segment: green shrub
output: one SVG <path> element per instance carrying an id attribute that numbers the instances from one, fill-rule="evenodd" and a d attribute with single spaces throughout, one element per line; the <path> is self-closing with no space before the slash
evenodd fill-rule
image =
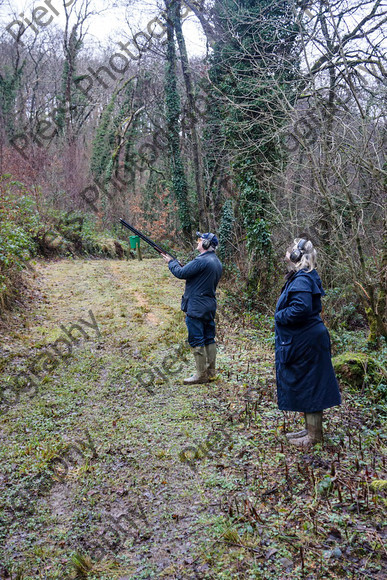
<path id="1" fill-rule="evenodd" d="M 351 286 L 340 286 L 335 288 L 331 288 L 326 291 L 326 295 L 323 300 L 323 312 L 324 320 L 331 329 L 340 329 L 353 330 L 367 327 L 367 318 L 362 304 L 357 294 Z"/>
<path id="2" fill-rule="evenodd" d="M 12 294 L 13 288 L 13 278 L 25 267 L 27 262 L 32 256 L 36 255 L 37 249 L 34 239 L 38 225 L 36 209 L 34 200 L 29 196 L 27 190 L 21 183 L 12 180 L 10 176 L 5 175 L 0 178 L 0 301 L 3 305 Z"/>
<path id="3" fill-rule="evenodd" d="M 31 257 L 41 255 L 45 257 L 62 256 L 88 255 L 113 258 L 124 258 L 128 252 L 128 244 L 124 242 L 119 242 L 109 231 L 99 232 L 94 216 L 87 215 L 74 211 L 67 212 L 54 209 L 48 206 L 44 206 L 44 215 L 39 213 L 34 199 L 23 184 L 13 180 L 10 175 L 3 175 L 0 179 L 0 303 L 3 307 L 10 301 L 20 283 L 19 276 L 21 271 L 26 268 Z"/>
<path id="4" fill-rule="evenodd" d="M 354 391 L 364 391 L 366 388 L 371 396 L 371 400 L 375 401 L 385 399 L 386 391 L 385 384 L 387 376 L 387 372 L 383 365 L 375 358 L 364 352 L 346 352 L 336 356 L 331 360 L 337 377 L 340 382 L 347 385 Z"/>

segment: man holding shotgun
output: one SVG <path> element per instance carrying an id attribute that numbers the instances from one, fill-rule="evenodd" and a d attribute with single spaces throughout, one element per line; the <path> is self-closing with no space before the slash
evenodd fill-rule
<path id="1" fill-rule="evenodd" d="M 175 277 L 186 280 L 185 290 L 181 303 L 181 308 L 186 315 L 186 323 L 188 331 L 188 341 L 194 354 L 196 366 L 196 373 L 190 377 L 184 380 L 184 384 L 194 384 L 205 383 L 216 377 L 215 365 L 216 359 L 215 326 L 215 316 L 217 305 L 215 292 L 222 273 L 222 265 L 215 253 L 219 241 L 214 233 L 202 233 L 196 231 L 198 256 L 183 267 L 177 260 L 166 253 L 161 254 L 163 258 L 168 264 L 169 269 Z"/>
<path id="2" fill-rule="evenodd" d="M 196 232 L 197 238 L 197 249 L 200 255 L 184 266 L 173 256 L 125 220 L 121 219 L 121 224 L 137 235 L 159 253 L 168 264 L 170 270 L 175 277 L 186 280 L 185 290 L 181 303 L 181 308 L 186 314 L 186 323 L 188 330 L 188 341 L 193 351 L 196 364 L 196 373 L 190 377 L 184 380 L 184 384 L 194 384 L 205 383 L 216 377 L 215 365 L 216 359 L 215 328 L 215 316 L 217 305 L 215 292 L 222 273 L 222 264 L 214 252 L 219 243 L 215 233 L 204 233 Z"/>

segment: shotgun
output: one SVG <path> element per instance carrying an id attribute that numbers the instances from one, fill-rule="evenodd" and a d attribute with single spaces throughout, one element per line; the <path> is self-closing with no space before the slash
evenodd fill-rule
<path id="1" fill-rule="evenodd" d="M 165 250 L 160 246 L 154 242 L 144 234 L 122 219 L 120 219 L 121 224 L 123 225 L 146 242 L 146 243 L 152 247 L 160 254 L 171 256 L 173 259 L 177 259 L 174 255 L 169 252 Z"/>

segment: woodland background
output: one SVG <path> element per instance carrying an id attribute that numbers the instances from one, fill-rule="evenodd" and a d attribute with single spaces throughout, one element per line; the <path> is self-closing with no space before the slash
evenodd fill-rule
<path id="1" fill-rule="evenodd" d="M 191 578 L 231 579 L 386 578 L 385 513 L 387 502 L 386 445 L 387 346 L 386 83 L 386 3 L 381 0 L 205 0 L 120 0 L 103 4 L 101 0 L 40 0 L 25 6 L 0 0 L 1 17 L 0 110 L 0 509 L 0 576 L 6 580 L 58 579 Z M 324 442 L 310 450 L 290 446 L 283 434 L 301 428 L 301 413 L 278 413 L 274 371 L 274 308 L 285 276 L 284 254 L 297 236 L 310 237 L 318 249 L 318 268 L 325 290 L 323 317 L 332 339 L 332 360 L 340 385 L 343 403 L 324 414 Z M 192 258 L 196 230 L 217 232 L 225 274 L 219 287 L 217 381 L 194 388 L 181 384 L 190 363 L 184 321 L 179 308 L 182 282 L 173 278 L 152 249 L 141 246 L 146 261 L 134 261 L 120 218 L 127 220 L 185 261 Z M 104 13 L 108 30 L 116 7 L 126 8 L 127 17 L 108 43 L 100 42 L 93 17 Z M 99 328 L 58 354 L 58 345 L 92 315 Z M 204 34 L 203 55 L 190 53 L 189 20 Z M 172 358 L 180 368 L 169 375 L 163 363 Z"/>
<path id="2" fill-rule="evenodd" d="M 67 21 L 63 29 L 49 19 L 53 11 L 37 12 L 29 25 L 15 12 L 13 19 L 5 20 L 1 40 L 0 105 L 0 294 L 2 308 L 11 303 L 20 284 L 20 273 L 35 256 L 81 255 L 125 257 L 127 235 L 117 223 L 122 216 L 171 250 L 187 255 L 197 229 L 217 231 L 220 239 L 219 254 L 227 269 L 228 297 L 234 308 L 271 315 L 282 281 L 284 252 L 295 236 L 309 236 L 318 248 L 319 270 L 328 293 L 325 314 L 331 328 L 368 329 L 368 346 L 376 349 L 387 335 L 386 293 L 387 275 L 386 163 L 383 157 L 386 143 L 386 6 L 382 1 L 330 0 L 307 1 L 265 0 L 154 1 L 154 18 L 144 27 L 135 30 L 131 21 L 124 22 L 119 38 L 101 52 L 89 42 L 88 20 L 99 8 L 93 0 L 76 0 L 59 6 Z M 195 19 L 206 35 L 207 51 L 203 57 L 188 57 L 182 24 L 186 18 Z M 123 0 L 128 9 L 145 3 Z"/>

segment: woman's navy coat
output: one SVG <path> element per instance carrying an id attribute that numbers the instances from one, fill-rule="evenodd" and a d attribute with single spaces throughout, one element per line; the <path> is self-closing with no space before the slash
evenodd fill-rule
<path id="1" fill-rule="evenodd" d="M 308 272 L 301 270 L 291 276 L 286 283 L 277 304 L 275 315 L 276 370 L 278 405 L 279 409 L 289 411 L 297 411 L 309 413 L 317 412 L 341 403 L 341 397 L 331 361 L 330 340 L 328 332 L 320 317 L 321 307 L 321 297 L 325 295 L 319 276 L 315 270 Z"/>

